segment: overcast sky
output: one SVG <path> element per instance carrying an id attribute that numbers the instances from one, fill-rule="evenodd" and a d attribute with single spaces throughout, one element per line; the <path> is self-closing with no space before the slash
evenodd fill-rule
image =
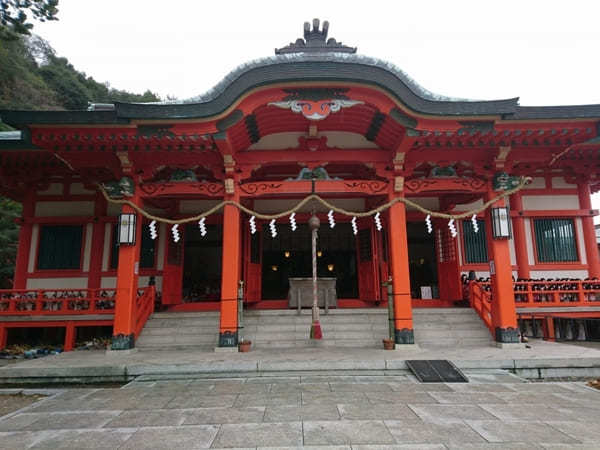
<path id="1" fill-rule="evenodd" d="M 357 48 L 359 53 L 393 62 L 424 87 L 438 94 L 476 99 L 520 98 L 520 105 L 551 105 L 600 103 L 600 57 L 600 3 L 592 0 L 546 1 L 527 0 L 463 1 L 374 1 L 330 0 L 276 1 L 108 0 L 60 0 L 58 22 L 36 23 L 34 31 L 50 42 L 60 56 L 66 56 L 76 68 L 102 82 L 107 81 L 115 88 L 138 92 L 149 89 L 163 97 L 189 98 L 205 92 L 239 64 L 254 58 L 272 55 L 274 48 L 284 46 L 302 35 L 303 23 L 316 17 L 330 22 L 329 36 Z"/>

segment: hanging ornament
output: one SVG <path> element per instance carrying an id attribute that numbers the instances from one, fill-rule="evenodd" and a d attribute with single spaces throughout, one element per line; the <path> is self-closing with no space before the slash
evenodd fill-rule
<path id="1" fill-rule="evenodd" d="M 204 237 L 207 233 L 207 231 L 205 223 L 205 219 L 204 217 L 200 219 L 198 223 L 200 231 L 201 236 Z"/>
<path id="2" fill-rule="evenodd" d="M 171 229 L 173 240 L 175 243 L 179 242 L 180 238 L 179 229 L 178 231 L 179 224 L 175 224 Z"/>
<path id="3" fill-rule="evenodd" d="M 356 217 L 353 217 L 351 221 L 352 228 L 354 236 L 355 234 L 356 236 L 358 232 L 357 221 Z"/>
<path id="4" fill-rule="evenodd" d="M 292 231 L 296 231 L 297 227 L 295 216 L 296 213 L 294 211 L 290 216 L 289 218 L 290 224 Z"/>
<path id="5" fill-rule="evenodd" d="M 478 233 L 479 229 L 479 227 L 477 219 L 476 214 L 473 214 L 472 219 L 471 217 L 472 226 L 474 233 Z"/>
<path id="6" fill-rule="evenodd" d="M 157 237 L 158 236 L 156 226 L 156 221 L 154 220 L 153 219 L 149 225 L 150 235 L 150 236 L 152 240 L 155 240 Z"/>
<path id="7" fill-rule="evenodd" d="M 374 217 L 374 219 L 376 226 L 377 230 L 380 231 L 382 230 L 382 226 L 380 218 L 380 214 L 381 213 L 377 212 Z"/>
<path id="8" fill-rule="evenodd" d="M 433 229 L 431 220 L 431 216 L 429 215 L 428 214 L 425 221 L 426 221 L 427 232 L 430 234 L 432 233 Z"/>
<path id="9" fill-rule="evenodd" d="M 274 238 L 277 236 L 277 232 L 275 224 L 275 219 L 272 219 L 269 224 L 269 226 L 271 233 L 272 238 Z"/>
<path id="10" fill-rule="evenodd" d="M 454 219 L 450 219 L 449 223 L 448 221 L 448 226 L 451 234 L 454 239 L 457 235 L 458 234 L 454 223 Z"/>
<path id="11" fill-rule="evenodd" d="M 335 221 L 333 214 L 334 214 L 333 210 L 330 210 L 327 215 L 330 227 L 330 228 L 334 228 L 336 224 Z"/>
<path id="12" fill-rule="evenodd" d="M 255 220 L 255 216 L 251 216 L 250 220 L 249 218 L 249 222 L 250 230 L 251 234 L 255 234 L 257 230 Z"/>

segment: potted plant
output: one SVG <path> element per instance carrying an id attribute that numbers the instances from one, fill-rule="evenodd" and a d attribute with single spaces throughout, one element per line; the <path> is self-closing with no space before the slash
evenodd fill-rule
<path id="1" fill-rule="evenodd" d="M 239 340 L 238 346 L 239 352 L 250 352 L 251 342 L 250 340 L 246 340 L 243 338 Z"/>
<path id="2" fill-rule="evenodd" d="M 385 350 L 393 350 L 395 347 L 395 343 L 393 339 L 385 338 L 383 340 L 382 338 L 383 345 Z"/>

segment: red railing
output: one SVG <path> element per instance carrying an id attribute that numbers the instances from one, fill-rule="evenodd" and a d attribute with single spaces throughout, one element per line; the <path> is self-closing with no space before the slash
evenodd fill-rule
<path id="1" fill-rule="evenodd" d="M 600 306 L 600 281 L 596 280 L 585 280 L 563 281 L 555 280 L 557 281 L 531 281 L 521 282 L 514 282 L 515 300 L 517 307 L 525 307 L 529 306 L 542 307 L 557 307 Z"/>
<path id="2" fill-rule="evenodd" d="M 479 315 L 492 334 L 494 333 L 492 322 L 491 309 L 491 293 L 489 289 L 489 283 L 471 281 L 469 284 L 469 300 L 471 306 Z"/>
<path id="3" fill-rule="evenodd" d="M 136 319 L 135 334 L 136 340 L 144 327 L 149 317 L 154 311 L 156 291 L 154 286 L 149 286 L 142 289 L 138 289 L 136 301 L 136 308 L 135 315 Z"/>
<path id="4" fill-rule="evenodd" d="M 38 290 L 0 290 L 0 316 L 15 315 L 71 315 L 94 314 L 113 314 L 115 309 L 116 289 L 40 289 Z"/>

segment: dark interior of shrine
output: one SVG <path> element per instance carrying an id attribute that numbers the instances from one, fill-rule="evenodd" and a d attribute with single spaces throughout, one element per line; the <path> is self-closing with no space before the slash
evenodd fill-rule
<path id="1" fill-rule="evenodd" d="M 199 228 L 196 224 L 185 226 L 185 242 L 183 280 L 183 302 L 202 301 L 219 301 L 221 288 L 222 244 L 223 235 L 221 225 L 206 225 L 207 232 L 205 236 L 201 236 Z"/>
<path id="2" fill-rule="evenodd" d="M 407 232 L 411 294 L 412 298 L 422 299 L 421 287 L 431 286 L 432 298 L 439 298 L 437 266 L 436 261 L 434 235 L 427 232 L 423 222 L 407 222 Z"/>
<path id="3" fill-rule="evenodd" d="M 298 224 L 297 230 L 293 231 L 288 227 L 277 227 L 278 236 L 273 239 L 267 225 L 263 227 L 262 258 L 262 298 L 266 300 L 275 299 L 279 300 L 288 298 L 289 283 L 287 279 L 297 277 L 312 277 L 312 270 L 311 233 L 307 224 Z M 337 223 L 334 229 L 323 223 L 318 232 L 317 257 L 317 277 L 336 277 L 337 298 L 350 299 L 358 298 L 358 284 L 356 246 L 356 238 L 349 223 Z"/>

